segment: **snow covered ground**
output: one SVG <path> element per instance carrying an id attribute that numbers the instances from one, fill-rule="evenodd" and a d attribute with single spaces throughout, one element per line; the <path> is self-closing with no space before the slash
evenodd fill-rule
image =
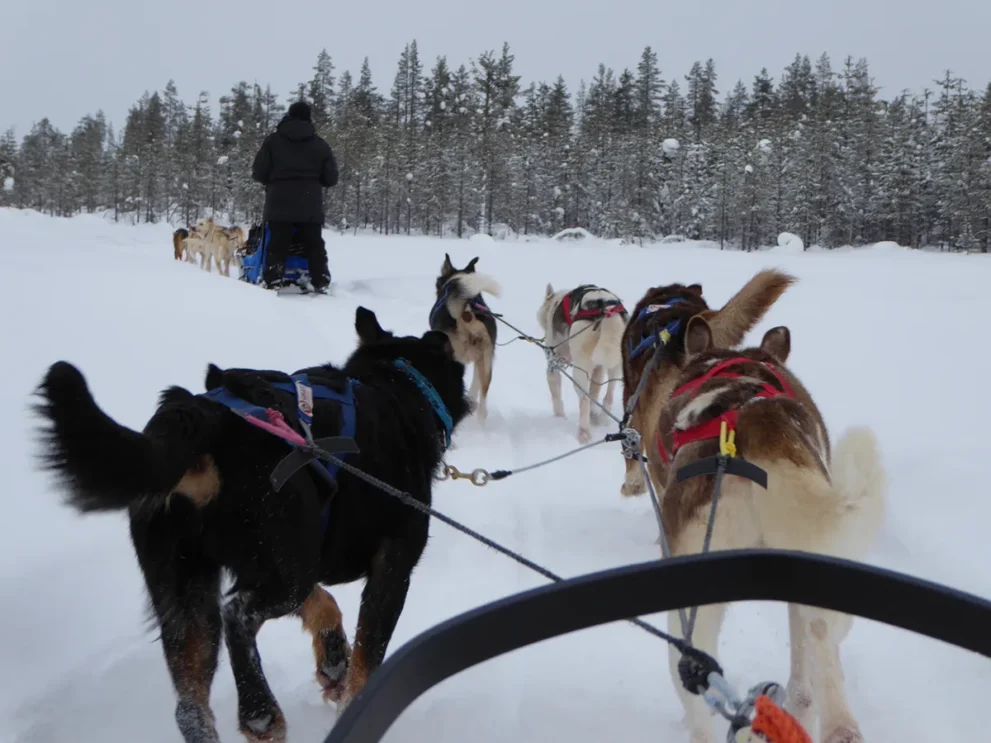
<path id="1" fill-rule="evenodd" d="M 385 327 L 421 333 L 433 298 L 433 282 L 447 250 L 457 266 L 480 254 L 479 269 L 500 278 L 506 293 L 491 306 L 531 333 L 545 286 L 597 282 L 619 293 L 630 307 L 650 284 L 700 281 L 711 304 L 718 305 L 763 266 L 781 266 L 800 278 L 749 338 L 755 341 L 772 325 L 787 324 L 793 333 L 792 365 L 819 402 L 835 439 L 846 425 L 864 423 L 876 427 L 891 476 L 890 514 L 869 561 L 988 596 L 991 588 L 985 404 L 986 321 L 991 305 L 991 257 L 925 254 L 890 247 L 836 252 L 722 252 L 673 244 L 643 248 L 596 243 L 510 243 L 326 235 L 337 294 L 327 298 L 283 297 L 173 261 L 169 226 L 118 226 L 92 216 L 60 221 L 32 213 L 0 210 L 3 289 L 0 294 L 4 384 L 0 388 L 0 450 L 4 455 L 0 549 L 0 740 L 37 743 L 72 740 L 114 743 L 177 741 L 171 688 L 159 646 L 141 625 L 145 598 L 123 515 L 76 517 L 34 468 L 29 395 L 50 363 L 65 358 L 81 366 L 100 404 L 121 422 L 139 428 L 153 411 L 158 391 L 173 382 L 200 391 L 207 363 L 292 369 L 327 360 L 342 361 L 354 347 L 353 314 L 358 303 L 374 309 Z M 687 740 L 661 642 L 633 627 L 619 623 L 553 640 L 488 662 L 443 683 L 414 703 L 386 738 L 412 743 L 542 741 Z M 449 514 L 566 576 L 657 558 L 656 527 L 647 499 L 620 499 L 623 464 L 616 445 L 608 445 L 557 464 L 478 489 L 464 482 L 438 484 L 435 504 Z M 878 623 L 857 621 L 843 651 L 852 703 L 869 741 L 985 740 L 991 661 Z M 488 428 L 467 421 L 448 460 L 460 468 L 513 468 L 575 447 L 577 399 L 566 386 L 567 420 L 553 419 L 541 351 L 522 342 L 497 349 Z M 544 583 L 542 579 L 437 522 L 390 650 L 427 628 L 471 607 Z M 295 619 L 266 624 L 259 639 L 268 678 L 288 718 L 291 741 L 320 741 L 335 721 L 333 707 L 323 705 L 313 676 L 310 642 Z M 788 679 L 787 625 L 782 605 L 754 603 L 732 608 L 724 630 L 720 657 L 730 680 L 741 688 L 764 678 Z M 223 651 L 212 698 L 223 740 L 237 741 L 234 683 Z M 360 584 L 336 588 L 350 636 L 355 623 Z"/>

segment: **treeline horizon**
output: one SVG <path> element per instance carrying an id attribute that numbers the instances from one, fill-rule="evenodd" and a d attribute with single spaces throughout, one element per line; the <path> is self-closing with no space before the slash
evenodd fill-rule
<path id="1" fill-rule="evenodd" d="M 189 104 L 170 80 L 162 91 L 145 92 L 116 128 L 99 109 L 65 133 L 42 118 L 19 141 L 11 128 L 0 139 L 0 206 L 31 208 L 58 216 L 100 212 L 124 221 L 187 224 L 214 212 L 246 224 L 259 221 L 264 190 L 250 179 L 250 164 L 260 144 L 294 99 L 308 100 L 319 133 L 331 142 L 342 174 L 338 186 L 326 192 L 327 224 L 335 228 L 461 237 L 481 232 L 496 235 L 549 235 L 573 226 L 603 237 L 648 242 L 678 235 L 747 249 L 774 243 L 781 232 L 795 233 L 807 243 L 830 247 L 894 240 L 906 246 L 988 251 L 991 246 L 991 83 L 976 91 L 948 70 L 929 87 L 883 99 L 864 59 L 845 58 L 837 70 L 826 53 L 814 59 L 798 54 L 776 79 L 767 69 L 722 88 L 712 59 L 694 63 L 685 76 L 664 77 L 656 52 L 647 46 L 635 67 L 616 71 L 600 64 L 592 79 L 570 92 L 563 79 L 523 84 L 508 44 L 454 67 L 442 55 L 427 69 L 413 41 L 404 48 L 387 93 L 373 80 L 367 58 L 356 76 L 346 70 L 338 75 L 330 55 L 321 50 L 308 78 L 283 97 L 260 85 L 239 82 L 212 107 L 206 91 Z"/>

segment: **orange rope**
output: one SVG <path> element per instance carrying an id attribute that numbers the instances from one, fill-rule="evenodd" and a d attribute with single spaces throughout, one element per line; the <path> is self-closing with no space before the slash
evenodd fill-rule
<path id="1" fill-rule="evenodd" d="M 770 743 L 812 743 L 811 737 L 801 726 L 796 719 L 777 705 L 766 695 L 761 695 L 755 700 L 755 717 L 750 727 L 753 732 L 763 735 Z"/>

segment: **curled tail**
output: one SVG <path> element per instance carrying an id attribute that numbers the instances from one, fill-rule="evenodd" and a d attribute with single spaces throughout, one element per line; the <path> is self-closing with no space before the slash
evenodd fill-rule
<path id="1" fill-rule="evenodd" d="M 496 297 L 501 296 L 501 286 L 495 278 L 485 274 L 474 272 L 460 275 L 455 279 L 458 285 L 456 292 L 458 296 L 465 299 L 469 299 L 484 292 Z"/>
<path id="2" fill-rule="evenodd" d="M 197 501 L 208 500 L 219 490 L 219 477 L 206 449 L 209 427 L 203 410 L 188 391 L 174 388 L 165 393 L 158 411 L 143 432 L 137 432 L 119 424 L 102 411 L 95 401 L 81 372 L 73 365 L 61 360 L 50 367 L 37 391 L 43 401 L 34 408 L 48 424 L 40 431 L 43 449 L 40 459 L 44 469 L 55 472 L 65 489 L 67 503 L 80 512 L 125 510 L 135 499 L 151 496 L 164 496 L 174 491 L 182 492 Z"/>
<path id="3" fill-rule="evenodd" d="M 872 430 L 866 427 L 854 427 L 846 430 L 833 449 L 831 468 L 832 485 L 846 512 L 845 525 L 842 541 L 844 556 L 856 560 L 862 558 L 869 549 L 879 530 L 885 516 L 888 482 L 876 437 Z"/>

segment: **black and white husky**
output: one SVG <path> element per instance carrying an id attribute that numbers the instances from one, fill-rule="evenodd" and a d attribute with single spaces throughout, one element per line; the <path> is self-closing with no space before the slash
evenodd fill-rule
<path id="1" fill-rule="evenodd" d="M 482 296 L 483 292 L 498 297 L 502 291 L 499 283 L 492 277 L 474 271 L 479 258 L 475 257 L 462 269 L 455 268 L 446 253 L 440 274 L 436 281 L 437 300 L 431 310 L 429 321 L 430 329 L 446 332 L 451 341 L 456 359 L 466 365 L 473 364 L 474 370 L 472 382 L 468 394 L 475 403 L 475 413 L 483 423 L 487 416 L 486 400 L 492 376 L 497 330 L 496 321 Z"/>

